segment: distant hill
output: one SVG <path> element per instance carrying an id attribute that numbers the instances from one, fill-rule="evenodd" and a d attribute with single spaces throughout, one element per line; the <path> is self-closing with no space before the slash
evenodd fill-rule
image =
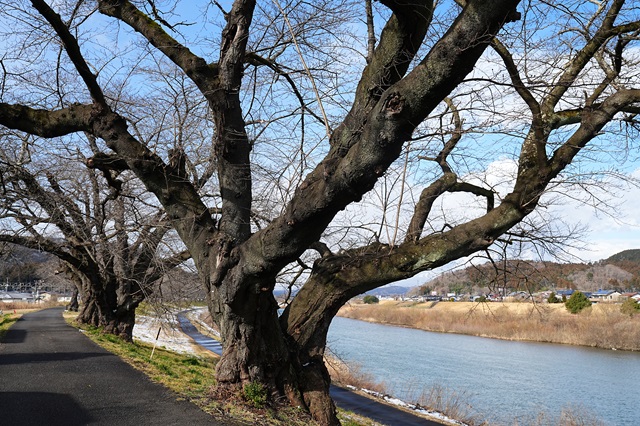
<path id="1" fill-rule="evenodd" d="M 62 274 L 57 273 L 60 262 L 55 256 L 45 252 L 26 248 L 21 246 L 9 244 L 4 244 L 0 250 L 0 283 L 3 289 L 28 289 L 36 282 L 44 282 L 43 290 L 56 290 L 68 288 L 70 285 Z"/>
<path id="2" fill-rule="evenodd" d="M 563 263 L 520 260 L 510 260 L 505 263 L 476 265 L 445 273 L 426 283 L 412 290 L 412 294 L 427 294 L 434 291 L 440 294 L 447 292 L 465 293 L 494 292 L 506 293 L 510 291 L 521 290 L 533 292 L 548 289 L 578 289 L 586 291 L 594 291 L 600 289 L 615 289 L 621 291 L 640 291 L 640 249 L 621 251 L 607 259 L 592 263 Z"/>
<path id="3" fill-rule="evenodd" d="M 379 296 L 393 296 L 397 295 L 399 296 L 407 294 L 410 289 L 411 288 L 399 286 L 389 286 L 385 287 L 377 288 L 366 293 L 366 294 L 370 295 Z"/>
<path id="4" fill-rule="evenodd" d="M 636 262 L 640 265 L 640 249 L 632 249 L 626 250 L 613 255 L 604 261 L 609 263 L 612 262 L 616 262 L 627 261 Z"/>
<path id="5" fill-rule="evenodd" d="M 34 264 L 45 263 L 51 260 L 54 256 L 46 252 L 27 248 L 22 246 L 6 243 L 5 243 L 0 251 L 0 264 L 17 265 L 21 264 L 34 263 Z"/>

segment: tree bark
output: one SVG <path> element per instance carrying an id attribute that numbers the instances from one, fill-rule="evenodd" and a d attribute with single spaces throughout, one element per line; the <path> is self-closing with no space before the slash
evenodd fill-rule
<path id="1" fill-rule="evenodd" d="M 66 310 L 73 312 L 78 312 L 79 308 L 79 304 L 78 300 L 79 292 L 78 288 L 75 285 L 70 299 L 70 303 L 66 306 Z"/>
<path id="2" fill-rule="evenodd" d="M 118 304 L 115 292 L 108 289 L 108 284 L 105 290 L 104 283 L 94 283 L 90 286 L 85 286 L 86 291 L 84 303 L 77 318 L 79 323 L 103 328 L 104 332 L 118 336 L 127 341 L 131 342 L 133 339 L 133 328 L 135 324 L 135 310 L 138 304 L 129 302 Z"/>

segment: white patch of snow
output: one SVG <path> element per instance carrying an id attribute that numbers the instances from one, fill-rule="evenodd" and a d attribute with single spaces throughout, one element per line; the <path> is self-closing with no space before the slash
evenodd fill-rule
<path id="1" fill-rule="evenodd" d="M 436 411 L 428 410 L 418 405 L 407 403 L 399 399 L 381 393 L 367 389 L 359 389 L 353 386 L 347 386 L 349 389 L 358 390 L 383 400 L 391 405 L 402 407 L 423 415 L 431 417 L 452 425 L 461 426 L 469 426 L 464 423 L 454 419 L 452 419 L 442 413 Z"/>
<path id="2" fill-rule="evenodd" d="M 133 330 L 133 338 L 140 341 L 162 348 L 172 351 L 185 354 L 196 354 L 196 347 L 192 340 L 181 331 L 174 317 L 170 319 L 137 315 L 136 318 L 136 323 Z"/>

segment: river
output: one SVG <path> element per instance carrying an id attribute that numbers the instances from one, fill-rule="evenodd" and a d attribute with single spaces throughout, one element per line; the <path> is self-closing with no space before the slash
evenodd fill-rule
<path id="1" fill-rule="evenodd" d="M 557 418 L 562 409 L 569 408 L 575 412 L 586 411 L 608 425 L 617 426 L 640 425 L 640 353 L 597 349 L 564 345 L 506 341 L 462 335 L 438 333 L 376 324 L 336 317 L 331 325 L 328 336 L 328 347 L 344 361 L 358 365 L 376 381 L 385 383 L 389 392 L 398 398 L 413 401 L 423 391 L 439 386 L 463 396 L 473 407 L 474 413 L 494 424 L 511 425 L 517 420 L 520 425 L 530 424 L 542 412 L 549 418 Z"/>

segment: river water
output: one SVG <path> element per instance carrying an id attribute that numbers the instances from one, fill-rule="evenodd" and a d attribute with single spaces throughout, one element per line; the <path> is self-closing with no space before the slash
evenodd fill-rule
<path id="1" fill-rule="evenodd" d="M 413 401 L 425 390 L 440 386 L 451 392 L 459 394 L 474 407 L 472 411 L 493 424 L 512 425 L 517 420 L 520 425 L 530 424 L 541 412 L 548 418 L 556 418 L 563 409 L 569 408 L 575 412 L 586 411 L 608 425 L 623 426 L 640 425 L 640 353 L 597 349 L 564 345 L 506 341 L 469 336 L 439 333 L 376 324 L 336 317 L 329 330 L 328 347 L 344 361 L 358 365 L 376 381 L 385 383 L 389 392 L 398 398 Z"/>

